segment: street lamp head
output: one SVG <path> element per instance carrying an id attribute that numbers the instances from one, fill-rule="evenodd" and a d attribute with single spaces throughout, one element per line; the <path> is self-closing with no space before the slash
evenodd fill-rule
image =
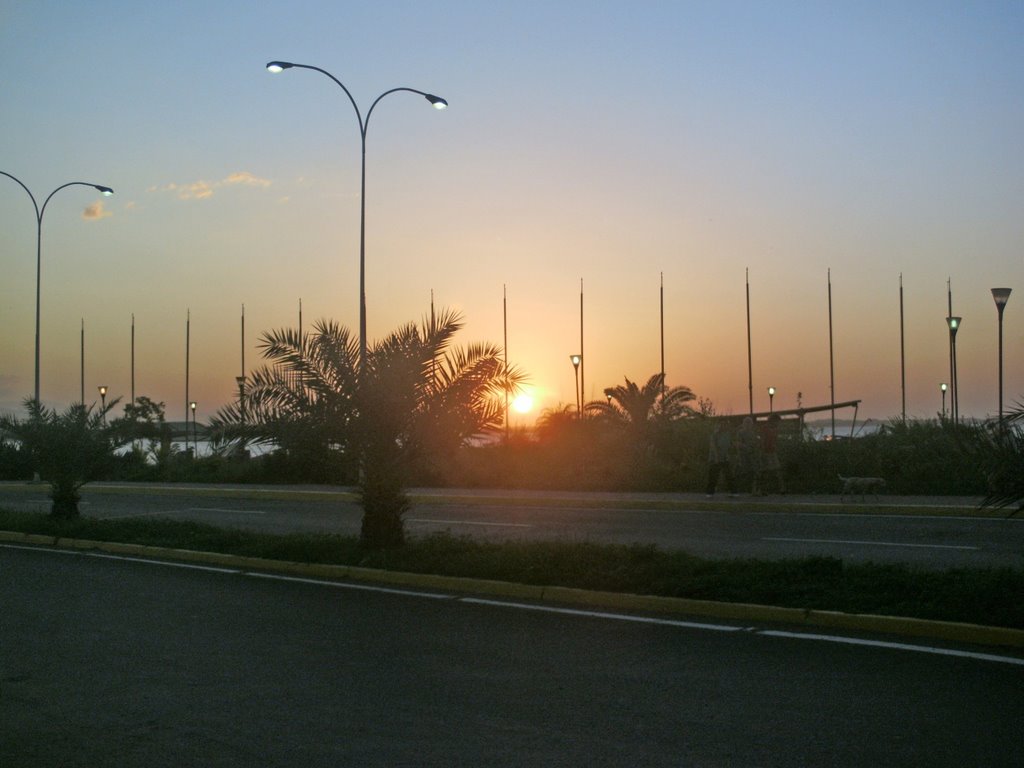
<path id="1" fill-rule="evenodd" d="M 292 68 L 294 66 L 291 62 L 276 61 L 272 61 L 266 64 L 266 69 L 272 73 L 279 73 L 286 69 Z"/>
<path id="2" fill-rule="evenodd" d="M 768 392 L 770 397 L 773 397 L 776 391 L 775 387 L 771 386 L 769 387 L 768 388 Z"/>
<path id="3" fill-rule="evenodd" d="M 115 193 L 112 188 L 100 185 L 94 185 L 95 189 L 97 189 L 103 196 L 107 197 L 111 196 Z"/>
<path id="4" fill-rule="evenodd" d="M 955 337 L 957 331 L 962 321 L 962 317 L 957 316 L 946 317 L 946 319 L 949 329 L 952 336 Z"/>
<path id="5" fill-rule="evenodd" d="M 195 412 L 197 405 L 196 401 L 192 401 L 191 403 L 190 401 L 190 407 L 193 413 Z"/>
<path id="6" fill-rule="evenodd" d="M 582 356 L 578 354 L 570 355 L 570 360 L 574 368 L 578 368 L 582 361 Z"/>
<path id="7" fill-rule="evenodd" d="M 448 106 L 448 102 L 442 98 L 432 94 L 424 94 L 425 98 L 438 110 L 445 110 Z"/>
<path id="8" fill-rule="evenodd" d="M 947 390 L 949 386 L 945 383 L 941 383 L 940 385 L 940 389 L 944 394 Z"/>
<path id="9" fill-rule="evenodd" d="M 101 385 L 102 386 L 98 386 L 98 390 L 101 397 L 105 397 L 106 394 L 108 390 L 107 386 Z"/>
<path id="10" fill-rule="evenodd" d="M 997 307 L 998 307 L 1000 312 L 1007 302 L 1011 292 L 1011 288 L 992 288 L 991 290 L 993 298 Z"/>

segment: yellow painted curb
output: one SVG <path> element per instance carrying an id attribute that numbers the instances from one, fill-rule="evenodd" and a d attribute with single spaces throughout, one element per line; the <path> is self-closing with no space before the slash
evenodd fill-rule
<path id="1" fill-rule="evenodd" d="M 586 590 L 566 587 L 529 585 L 481 579 L 381 570 L 353 566 L 304 563 L 198 551 L 0 531 L 0 541 L 87 551 L 97 551 L 126 556 L 200 564 L 234 569 L 283 573 L 304 578 L 355 581 L 424 590 L 428 589 L 602 609 L 704 617 L 742 622 L 764 622 L 933 639 L 963 643 L 1024 648 L 1024 630 L 953 622 L 794 608 Z"/>

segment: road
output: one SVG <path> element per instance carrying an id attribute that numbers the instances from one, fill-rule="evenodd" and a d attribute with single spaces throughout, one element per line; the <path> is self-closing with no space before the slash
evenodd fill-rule
<path id="1" fill-rule="evenodd" d="M 968 567 L 1024 567 L 1024 514 L 1013 518 L 977 515 L 977 500 L 888 497 L 882 500 L 892 511 L 886 514 L 857 513 L 858 506 L 835 497 L 724 498 L 709 505 L 702 496 L 682 494 L 623 494 L 416 490 L 414 508 L 407 514 L 407 530 L 414 536 L 443 531 L 493 540 L 536 539 L 654 544 L 706 557 L 779 558 L 811 555 L 834 556 L 849 561 L 901 562 L 931 568 Z M 302 532 L 358 533 L 362 512 L 345 488 L 114 485 L 97 483 L 83 489 L 82 514 L 102 518 L 163 516 L 275 533 Z M 49 508 L 46 485 L 0 483 L 0 508 L 45 511 Z M 921 506 L 947 506 L 943 515 L 921 514 Z M 789 511 L 779 511 L 776 505 L 785 500 Z"/>
<path id="2" fill-rule="evenodd" d="M 247 766 L 680 766 L 1024 765 L 1024 660 L 1014 657 L 831 642 L 764 629 L 544 611 L 447 596 L 301 581 L 79 553 L 0 546 L 0 766 Z"/>

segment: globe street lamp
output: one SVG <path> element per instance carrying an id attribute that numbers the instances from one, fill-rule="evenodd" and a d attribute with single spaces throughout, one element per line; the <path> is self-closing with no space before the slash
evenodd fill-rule
<path id="1" fill-rule="evenodd" d="M 773 413 L 773 399 L 776 391 L 774 386 L 768 387 L 768 391 L 770 402 L 770 413 Z"/>
<path id="2" fill-rule="evenodd" d="M 105 423 L 105 399 L 107 392 L 108 388 L 104 385 L 100 385 L 98 389 L 101 399 L 101 418 Z"/>
<path id="3" fill-rule="evenodd" d="M 952 367 L 952 382 L 951 411 L 953 420 L 955 424 L 959 424 L 958 393 L 958 376 L 956 354 L 956 335 L 963 318 L 956 316 L 950 316 L 946 318 L 950 336 Z"/>
<path id="4" fill-rule="evenodd" d="M 581 402 L 579 386 L 579 369 L 582 362 L 582 355 L 578 354 L 570 355 L 570 360 L 574 368 L 575 378 L 575 389 L 577 404 L 577 415 L 579 419 L 581 416 Z"/>
<path id="5" fill-rule="evenodd" d="M 265 68 L 272 73 L 279 73 L 286 69 L 297 68 L 308 69 L 319 72 L 334 81 L 347 95 L 355 111 L 360 128 L 362 152 L 360 208 L 360 274 L 359 278 L 360 304 L 360 328 L 359 369 L 361 374 L 365 364 L 367 345 L 366 328 L 365 259 L 366 139 L 369 119 L 374 108 L 381 99 L 392 93 L 405 91 L 421 95 L 438 110 L 446 109 L 449 103 L 444 99 L 435 95 L 407 87 L 392 88 L 379 95 L 371 105 L 364 119 L 354 98 L 345 85 L 327 71 L 315 66 L 279 61 L 270 61 Z"/>
<path id="6" fill-rule="evenodd" d="M 1011 292 L 1011 288 L 992 288 L 991 292 L 998 311 L 998 374 L 999 378 L 998 387 L 998 404 L 999 424 L 1002 425 L 1003 417 L 1003 312 Z"/>
<path id="7" fill-rule="evenodd" d="M 196 422 L 196 413 L 197 403 L 194 401 L 190 401 L 190 407 L 192 416 L 193 432 L 193 445 L 194 451 L 193 456 L 197 458 L 198 452 L 198 442 Z M 188 426 L 186 422 L 186 443 L 187 441 Z"/>
<path id="8" fill-rule="evenodd" d="M 949 386 L 945 383 L 941 383 L 940 388 L 942 396 L 942 409 L 941 413 L 943 421 L 945 419 L 946 411 L 946 393 Z"/>
<path id="9" fill-rule="evenodd" d="M 34 399 L 36 403 L 40 403 L 40 302 L 42 222 L 48 202 L 59 191 L 67 187 L 79 185 L 93 188 L 108 197 L 114 193 L 110 187 L 86 182 L 71 182 L 63 184 L 52 191 L 45 199 L 41 208 L 38 204 L 34 196 L 25 184 L 11 174 L 0 170 L 0 174 L 12 179 L 22 187 L 29 196 L 35 209 L 37 222 L 37 271 L 36 294 L 35 329 L 34 389 Z"/>

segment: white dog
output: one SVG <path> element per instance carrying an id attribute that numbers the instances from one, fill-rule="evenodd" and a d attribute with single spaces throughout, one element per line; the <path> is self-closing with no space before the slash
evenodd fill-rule
<path id="1" fill-rule="evenodd" d="M 886 488 L 886 481 L 880 477 L 845 477 L 839 475 L 842 486 L 841 500 L 845 500 L 846 496 L 855 496 L 859 494 L 862 500 L 867 494 L 872 493 L 877 497 L 882 490 Z"/>

